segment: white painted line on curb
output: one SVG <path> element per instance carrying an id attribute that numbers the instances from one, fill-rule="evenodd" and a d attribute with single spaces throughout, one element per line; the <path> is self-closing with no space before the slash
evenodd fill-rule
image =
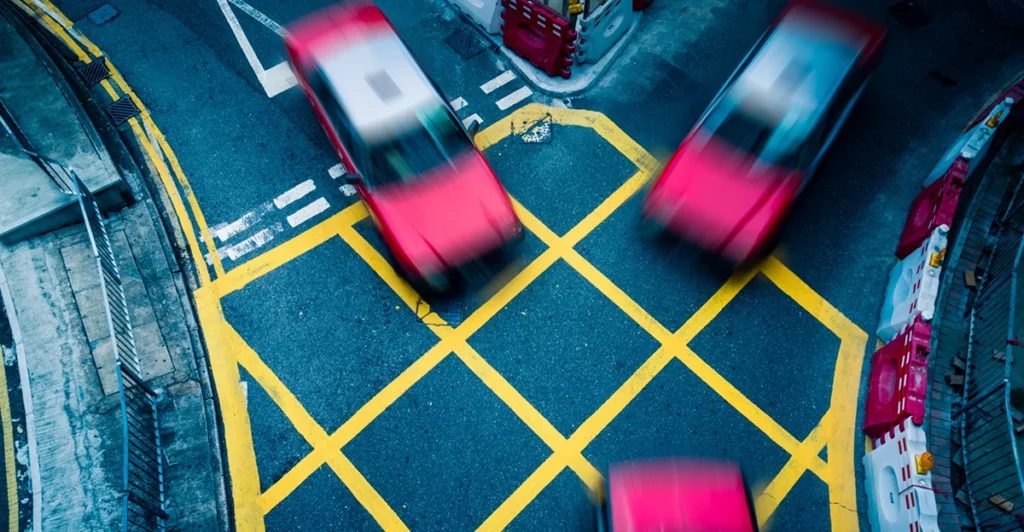
<path id="1" fill-rule="evenodd" d="M 529 87 L 525 86 L 502 98 L 496 102 L 498 108 L 503 111 L 517 104 L 531 95 L 532 95 L 532 91 Z"/>
<path id="2" fill-rule="evenodd" d="M 481 85 L 480 88 L 486 95 L 501 87 L 513 80 L 516 79 L 516 74 L 510 70 L 506 70 L 496 77 Z"/>
<path id="3" fill-rule="evenodd" d="M 310 193 L 316 188 L 314 183 L 311 179 L 301 183 L 277 197 L 273 202 L 278 209 L 282 209 L 286 206 Z"/>
<path id="4" fill-rule="evenodd" d="M 468 129 L 472 123 L 476 122 L 482 124 L 483 120 L 478 114 L 474 114 L 462 120 L 463 126 Z"/>
<path id="5" fill-rule="evenodd" d="M 450 102 L 454 111 L 459 111 L 468 105 L 468 103 L 463 97 L 459 97 Z"/>
<path id="6" fill-rule="evenodd" d="M 287 220 L 293 228 L 307 221 L 313 217 L 327 209 L 330 206 L 328 202 L 325 198 L 321 197 L 292 214 L 287 217 Z"/>
<path id="7" fill-rule="evenodd" d="M 332 179 L 336 179 L 340 177 L 345 174 L 345 169 L 342 163 L 338 163 L 328 169 L 328 173 Z"/>

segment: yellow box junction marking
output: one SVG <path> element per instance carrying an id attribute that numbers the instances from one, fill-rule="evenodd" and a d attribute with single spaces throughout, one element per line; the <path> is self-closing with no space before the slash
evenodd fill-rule
<path id="1" fill-rule="evenodd" d="M 484 150 L 511 134 L 511 125 L 550 116 L 554 124 L 593 128 L 637 166 L 639 170 L 564 236 L 558 236 L 519 202 L 513 202 L 525 226 L 549 247 L 455 329 L 437 318 L 426 324 L 440 340 L 329 436 L 225 320 L 219 308 L 219 299 L 338 235 L 385 281 L 413 313 L 427 314 L 416 293 L 353 227 L 368 215 L 360 202 L 283 244 L 230 271 L 196 292 L 204 333 L 211 348 L 211 359 L 225 417 L 226 435 L 238 530 L 263 530 L 263 516 L 279 504 L 316 470 L 326 463 L 384 529 L 405 530 L 405 524 L 343 454 L 343 447 L 448 355 L 454 354 L 553 450 L 551 455 L 480 525 L 481 530 L 503 530 L 566 466 L 594 489 L 604 480 L 599 471 L 581 453 L 672 359 L 681 362 L 767 436 L 792 456 L 755 500 L 759 522 L 764 525 L 801 476 L 808 470 L 828 484 L 833 530 L 858 529 L 853 461 L 856 403 L 862 356 L 868 336 L 806 285 L 777 259 L 770 257 L 754 269 L 734 275 L 677 331 L 669 331 L 577 252 L 573 247 L 640 189 L 658 167 L 658 162 L 601 113 L 529 104 L 481 132 L 475 140 Z M 559 259 L 564 260 L 662 345 L 567 439 L 467 343 L 467 339 Z M 799 441 L 688 348 L 688 343 L 710 323 L 758 272 L 765 276 L 841 339 L 830 408 L 805 440 Z M 261 493 L 247 415 L 239 383 L 238 364 L 251 373 L 314 449 L 267 491 Z M 827 446 L 830 454 L 827 464 L 817 455 Z"/>

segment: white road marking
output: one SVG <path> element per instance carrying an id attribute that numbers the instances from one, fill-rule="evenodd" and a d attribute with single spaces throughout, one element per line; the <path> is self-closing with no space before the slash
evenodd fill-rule
<path id="1" fill-rule="evenodd" d="M 353 185 L 346 184 L 339 187 L 339 190 L 347 197 L 354 195 L 357 191 Z"/>
<path id="2" fill-rule="evenodd" d="M 222 242 L 222 243 L 253 226 L 261 220 L 264 214 L 274 210 L 275 206 L 273 202 L 266 202 L 233 222 L 219 224 L 211 229 L 214 237 Z"/>
<path id="3" fill-rule="evenodd" d="M 462 120 L 463 126 L 468 129 L 472 123 L 476 122 L 482 124 L 483 120 L 478 114 L 474 114 Z"/>
<path id="4" fill-rule="evenodd" d="M 450 102 L 454 111 L 459 111 L 468 105 L 468 103 L 463 97 L 459 97 Z"/>
<path id="5" fill-rule="evenodd" d="M 284 28 L 274 21 L 242 0 L 228 0 L 248 15 L 273 31 L 283 38 L 287 33 Z"/>
<path id="6" fill-rule="evenodd" d="M 310 193 L 316 188 L 312 180 L 308 180 L 301 183 L 277 197 L 273 202 L 278 209 L 282 209 L 288 205 Z"/>
<path id="7" fill-rule="evenodd" d="M 236 245 L 216 249 L 219 255 L 232 261 L 236 261 L 243 256 L 266 244 L 274 239 L 274 235 L 283 232 L 283 225 L 278 222 L 272 226 L 262 230 Z M 206 257 L 208 264 L 212 261 L 207 253 Z"/>
<path id="8" fill-rule="evenodd" d="M 510 70 L 506 70 L 496 77 L 481 85 L 480 88 L 486 95 L 501 87 L 513 80 L 516 79 L 516 74 Z"/>
<path id="9" fill-rule="evenodd" d="M 325 198 L 321 197 L 292 214 L 287 217 L 287 221 L 293 228 L 307 221 L 313 217 L 327 209 L 330 206 L 328 202 Z"/>
<path id="10" fill-rule="evenodd" d="M 228 3 L 228 0 L 218 0 L 218 3 L 237 41 L 261 84 L 263 84 L 264 76 L 264 70 L 250 42 L 242 29 L 238 20 Z"/>
<path id="11" fill-rule="evenodd" d="M 503 111 L 517 104 L 532 94 L 532 90 L 529 87 L 525 86 L 502 98 L 496 102 L 498 108 Z"/>
<path id="12" fill-rule="evenodd" d="M 273 97 L 297 85 L 297 81 L 292 70 L 287 62 L 282 62 L 264 72 L 264 78 L 263 82 L 264 88 L 269 97 Z"/>
<path id="13" fill-rule="evenodd" d="M 340 163 L 328 168 L 328 173 L 332 179 L 336 179 L 344 175 L 345 171 L 344 166 Z"/>

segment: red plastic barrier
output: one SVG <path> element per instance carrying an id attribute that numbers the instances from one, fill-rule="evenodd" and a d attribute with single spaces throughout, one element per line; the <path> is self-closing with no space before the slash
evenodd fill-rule
<path id="1" fill-rule="evenodd" d="M 570 78 L 578 33 L 570 27 L 570 22 L 545 6 L 539 5 L 532 0 L 502 0 L 502 5 L 505 9 L 502 15 L 503 45 L 526 59 L 532 64 L 551 76 Z"/>
<path id="2" fill-rule="evenodd" d="M 633 11 L 641 11 L 647 7 L 651 4 L 653 0 L 633 0 Z"/>
<path id="3" fill-rule="evenodd" d="M 969 167 L 969 160 L 959 156 L 943 176 L 926 188 L 914 199 L 896 251 L 897 258 L 901 260 L 914 251 L 918 249 L 935 228 L 941 225 L 953 226 L 953 221 L 962 188 L 967 178 Z"/>
<path id="4" fill-rule="evenodd" d="M 924 402 L 927 389 L 927 355 L 930 348 L 931 326 L 918 317 L 912 325 L 904 329 L 895 339 L 884 346 L 873 355 L 863 431 L 872 438 L 881 437 L 902 421 L 909 417 L 915 425 L 923 425 L 925 410 Z"/>
<path id="5" fill-rule="evenodd" d="M 1006 86 L 994 96 L 989 101 L 985 106 L 968 124 L 964 129 L 965 131 L 973 127 L 986 118 L 992 111 L 994 107 L 1007 98 L 1013 98 L 1015 102 L 1021 102 L 1024 98 L 1024 76 L 1022 76 Z M 1011 115 L 1017 115 L 1012 118 L 1018 118 L 1024 111 L 1024 105 L 1018 105 L 1014 104 Z"/>

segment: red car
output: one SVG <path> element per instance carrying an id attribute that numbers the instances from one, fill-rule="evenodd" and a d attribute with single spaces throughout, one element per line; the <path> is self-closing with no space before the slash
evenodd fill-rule
<path id="1" fill-rule="evenodd" d="M 521 237 L 523 230 L 508 195 L 439 90 L 419 64 L 378 7 L 368 3 L 350 3 L 327 8 L 291 26 L 284 42 L 290 63 L 321 124 L 341 158 L 347 174 L 345 179 L 356 188 L 400 268 L 415 285 L 439 291 L 447 289 L 461 268 Z"/>
<path id="2" fill-rule="evenodd" d="M 756 532 L 758 528 L 752 500 L 747 484 L 738 466 L 729 463 L 702 461 L 690 459 L 664 459 L 613 465 L 609 472 L 607 496 L 598 510 L 597 527 L 599 532 L 690 532 L 705 531 L 728 532 Z"/>
<path id="3" fill-rule="evenodd" d="M 831 6 L 808 0 L 798 0 L 789 4 L 724 85 L 648 191 L 641 207 L 645 223 L 677 234 L 738 264 L 751 261 L 770 251 L 781 222 L 801 190 L 809 180 L 860 96 L 879 60 L 886 36 L 883 28 L 856 15 Z"/>

